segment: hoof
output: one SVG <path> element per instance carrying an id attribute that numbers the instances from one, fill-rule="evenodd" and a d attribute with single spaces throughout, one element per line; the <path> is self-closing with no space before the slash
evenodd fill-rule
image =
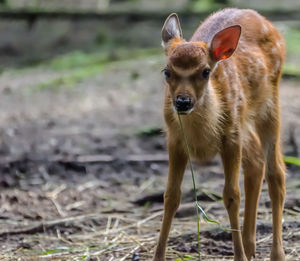
<path id="1" fill-rule="evenodd" d="M 240 256 L 236 256 L 236 254 L 234 257 L 234 261 L 248 261 L 247 257 L 244 255 Z"/>
<path id="2" fill-rule="evenodd" d="M 246 256 L 242 257 L 234 257 L 234 261 L 248 261 L 248 258 L 247 260 Z"/>
<path id="3" fill-rule="evenodd" d="M 152 261 L 166 261 L 165 258 L 158 258 L 154 257 Z"/>
<path id="4" fill-rule="evenodd" d="M 275 248 L 272 248 L 270 259 L 270 261 L 285 261 L 285 253 L 282 247 L 278 248 L 279 247 Z"/>
<path id="5" fill-rule="evenodd" d="M 251 257 L 255 257 L 256 245 L 254 242 L 246 242 L 248 243 L 244 243 L 244 248 L 245 254 L 247 258 L 248 261 L 249 261 L 253 258 Z"/>

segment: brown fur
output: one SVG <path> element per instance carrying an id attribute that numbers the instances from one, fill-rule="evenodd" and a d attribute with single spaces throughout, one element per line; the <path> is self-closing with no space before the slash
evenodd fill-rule
<path id="1" fill-rule="evenodd" d="M 222 156 L 225 175 L 225 182 L 223 198 L 229 217 L 232 229 L 240 230 L 239 218 L 240 192 L 238 181 L 239 169 L 243 167 L 245 178 L 245 213 L 243 229 L 242 233 L 238 231 L 232 232 L 233 236 L 235 260 L 250 260 L 255 254 L 257 204 L 264 174 L 269 186 L 269 192 L 272 202 L 273 224 L 273 244 L 271 254 L 271 261 L 281 261 L 285 259 L 282 244 L 282 228 L 281 224 L 285 191 L 284 165 L 280 147 L 280 112 L 278 94 L 278 86 L 285 54 L 284 40 L 275 28 L 268 21 L 253 10 L 225 9 L 208 17 L 199 27 L 188 43 L 178 35 L 166 43 L 165 51 L 167 59 L 167 68 L 171 74 L 171 78 L 167 79 L 165 95 L 164 116 L 167 127 L 167 134 L 170 165 L 167 188 L 164 198 L 165 210 L 162 227 L 154 261 L 164 261 L 165 249 L 172 219 L 180 201 L 180 186 L 187 161 L 187 156 L 184 149 L 183 139 L 176 113 L 173 109 L 173 101 L 180 94 L 189 95 L 195 104 L 193 113 L 182 116 L 182 120 L 190 150 L 193 158 L 201 162 L 211 159 L 218 153 Z M 210 43 L 215 35 L 221 30 L 234 25 L 241 25 L 242 31 L 238 46 L 231 58 L 217 62 L 212 59 Z M 208 82 L 202 79 L 201 74 L 207 66 L 212 70 Z"/>

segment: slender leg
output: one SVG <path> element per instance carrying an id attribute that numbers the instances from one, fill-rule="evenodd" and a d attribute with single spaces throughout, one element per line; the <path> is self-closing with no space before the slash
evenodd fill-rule
<path id="1" fill-rule="evenodd" d="M 282 219 L 284 203 L 285 191 L 285 166 L 282 157 L 279 140 L 278 139 L 275 145 L 269 147 L 271 148 L 268 151 L 266 179 L 268 184 L 270 199 L 271 197 L 272 207 L 273 229 L 273 241 L 271 253 L 271 261 L 281 261 L 285 260 L 285 256 L 282 243 Z"/>
<path id="2" fill-rule="evenodd" d="M 240 197 L 240 189 L 238 181 L 239 179 L 239 172 L 241 160 L 241 145 L 238 143 L 234 143 L 231 139 L 226 137 L 223 143 L 221 154 L 222 159 L 224 168 L 225 178 L 225 184 L 223 194 L 223 200 L 229 216 L 231 227 L 233 229 L 232 234 L 233 241 L 234 247 L 234 261 L 247 261 L 244 250 L 242 242 L 242 238 L 240 230 L 239 219 Z"/>
<path id="3" fill-rule="evenodd" d="M 181 185 L 187 161 L 187 156 L 184 150 L 182 142 L 174 142 L 168 141 L 169 159 L 169 170 L 166 191 L 164 195 L 164 214 L 160 234 L 154 258 L 154 261 L 165 261 L 165 251 L 168 237 L 172 221 L 176 211 L 180 203 L 181 195 Z"/>
<path id="4" fill-rule="evenodd" d="M 270 261 L 285 261 L 285 255 L 282 242 L 282 220 L 284 203 L 285 193 L 285 165 L 283 161 L 280 143 L 280 112 L 279 107 L 278 94 L 276 94 L 276 98 L 274 100 L 275 107 L 270 114 L 268 120 L 262 121 L 257 127 L 257 128 L 265 155 L 266 161 L 266 180 L 268 184 L 269 193 L 272 204 L 272 216 L 273 222 L 272 226 L 273 232 L 273 241 Z M 274 90 L 278 93 L 278 86 L 274 86 Z"/>
<path id="5" fill-rule="evenodd" d="M 243 155 L 242 164 L 244 175 L 245 202 L 244 220 L 242 236 L 245 253 L 248 260 L 255 256 L 256 240 L 256 227 L 257 209 L 259 197 L 261 191 L 261 187 L 264 175 L 265 167 L 264 156 L 259 139 L 255 133 L 251 132 L 249 142 L 243 146 Z"/>

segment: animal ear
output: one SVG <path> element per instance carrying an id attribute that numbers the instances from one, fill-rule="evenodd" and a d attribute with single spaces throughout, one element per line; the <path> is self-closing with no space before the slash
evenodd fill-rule
<path id="1" fill-rule="evenodd" d="M 215 35 L 212 40 L 210 44 L 210 55 L 212 56 L 213 60 L 218 61 L 229 58 L 234 52 L 238 44 L 241 32 L 241 26 L 239 25 L 235 25 L 230 27 L 229 27 L 222 30 L 216 34 Z"/>
<path id="2" fill-rule="evenodd" d="M 182 38 L 182 33 L 178 16 L 174 13 L 172 13 L 166 20 L 162 29 L 162 45 L 166 50 L 168 42 L 174 38 Z"/>

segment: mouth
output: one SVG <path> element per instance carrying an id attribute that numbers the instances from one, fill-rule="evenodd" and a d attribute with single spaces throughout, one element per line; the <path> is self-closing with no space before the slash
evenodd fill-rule
<path id="1" fill-rule="evenodd" d="M 182 115 L 187 115 L 193 112 L 194 108 L 193 106 L 191 109 L 184 111 L 178 111 L 174 105 L 173 108 L 174 112 L 179 114 Z"/>

